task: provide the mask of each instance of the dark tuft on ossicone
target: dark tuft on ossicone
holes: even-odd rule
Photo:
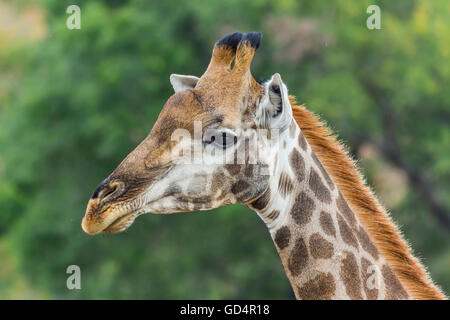
[[[218,40],[217,45],[222,45],[226,46],[231,47],[233,51],[236,51],[237,47],[243,36],[242,33],[238,32],[236,32],[231,34],[230,34]]]
[[[258,49],[260,45],[262,38],[262,33],[260,32],[249,32],[244,34],[241,41],[248,41],[253,48]]]

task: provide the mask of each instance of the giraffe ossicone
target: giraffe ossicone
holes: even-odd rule
[[[349,205],[344,194],[349,188],[341,188],[342,180],[331,172],[316,150],[324,142],[313,138],[309,141],[311,126],[304,125],[307,135],[302,132],[302,124],[293,113],[306,110],[292,105],[287,87],[278,73],[262,84],[255,81],[250,71],[250,65],[263,35],[257,32],[241,33],[237,32],[216,41],[209,65],[201,77],[174,74],[169,77],[175,93],[168,99],[150,133],[118,166],[98,187],[89,201],[81,226],[86,233],[119,232],[128,228],[137,217],[145,213],[165,214],[198,210],[207,210],[234,203],[242,203],[255,210],[267,226],[280,256],[287,276],[298,299],[415,299],[415,292],[407,290],[410,282],[395,272],[398,267],[380,243],[379,237],[361,220],[353,204]]]

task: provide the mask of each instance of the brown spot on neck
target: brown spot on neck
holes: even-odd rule
[[[342,261],[340,272],[340,276],[344,284],[347,295],[353,300],[361,300],[362,298],[361,287],[361,283],[357,261],[353,253],[348,251],[344,251],[345,257]]]
[[[323,230],[326,234],[331,236],[336,237],[336,230],[333,219],[332,218],[330,214],[324,211],[321,211],[320,216],[320,224]]]
[[[294,173],[295,174],[298,181],[301,182],[305,179],[305,163],[303,158],[300,153],[295,149],[293,150],[292,150],[289,156],[289,162]]]
[[[274,241],[280,250],[282,250],[287,247],[288,247],[290,241],[291,235],[289,228],[290,227],[284,226],[277,230],[277,231],[274,237]]]
[[[312,234],[309,240],[309,245],[311,256],[317,259],[328,259],[332,257],[334,253],[334,248],[332,243],[326,240],[318,233],[313,233],[315,234]]]
[[[333,182],[325,168],[324,168],[322,164],[315,153],[313,151],[312,153],[312,157],[314,161],[318,167],[326,181],[331,190],[334,190],[335,186]]]
[[[313,212],[315,208],[315,205],[313,201],[305,192],[301,192],[296,199],[294,203],[290,213],[294,221],[299,225],[303,225],[307,224],[310,220]]]
[[[339,227],[341,237],[344,242],[356,248],[358,248],[358,243],[356,238],[352,230],[349,226],[345,221],[343,217],[339,214],[337,214],[338,225]]]
[[[320,272],[314,279],[308,281],[302,286],[297,288],[297,298],[305,300],[330,300],[334,294],[336,289],[336,285],[335,280],[331,273],[324,273]]]
[[[297,239],[288,259],[288,268],[293,276],[297,276],[301,273],[308,263],[309,257],[307,248],[305,242],[302,238],[298,238],[300,239]]]
[[[366,232],[362,226],[360,226],[359,229],[356,229],[356,234],[359,241],[359,242],[364,250],[368,252],[371,256],[377,260],[379,256],[379,254],[378,250],[369,237],[369,236]]]
[[[348,205],[347,202],[341,193],[339,191],[339,196],[336,201],[336,204],[341,214],[342,213],[346,219],[352,226],[355,225],[356,221],[355,215]]]
[[[319,200],[326,203],[331,203],[331,194],[329,190],[323,183],[320,177],[316,171],[311,167],[311,170],[309,180],[309,185],[311,189]]]

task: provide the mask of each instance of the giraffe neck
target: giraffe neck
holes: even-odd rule
[[[248,206],[256,210],[267,226],[277,249],[287,275],[297,299],[407,299],[408,295],[371,240],[364,227],[350,208],[339,190],[307,142],[296,123],[292,121],[290,128],[280,135],[280,152],[275,153],[269,185],[265,192]]]

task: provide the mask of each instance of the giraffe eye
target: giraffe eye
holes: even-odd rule
[[[219,147],[225,149],[237,143],[237,137],[234,133],[229,131],[230,130],[208,130],[205,134],[204,144],[211,144],[217,147]]]

